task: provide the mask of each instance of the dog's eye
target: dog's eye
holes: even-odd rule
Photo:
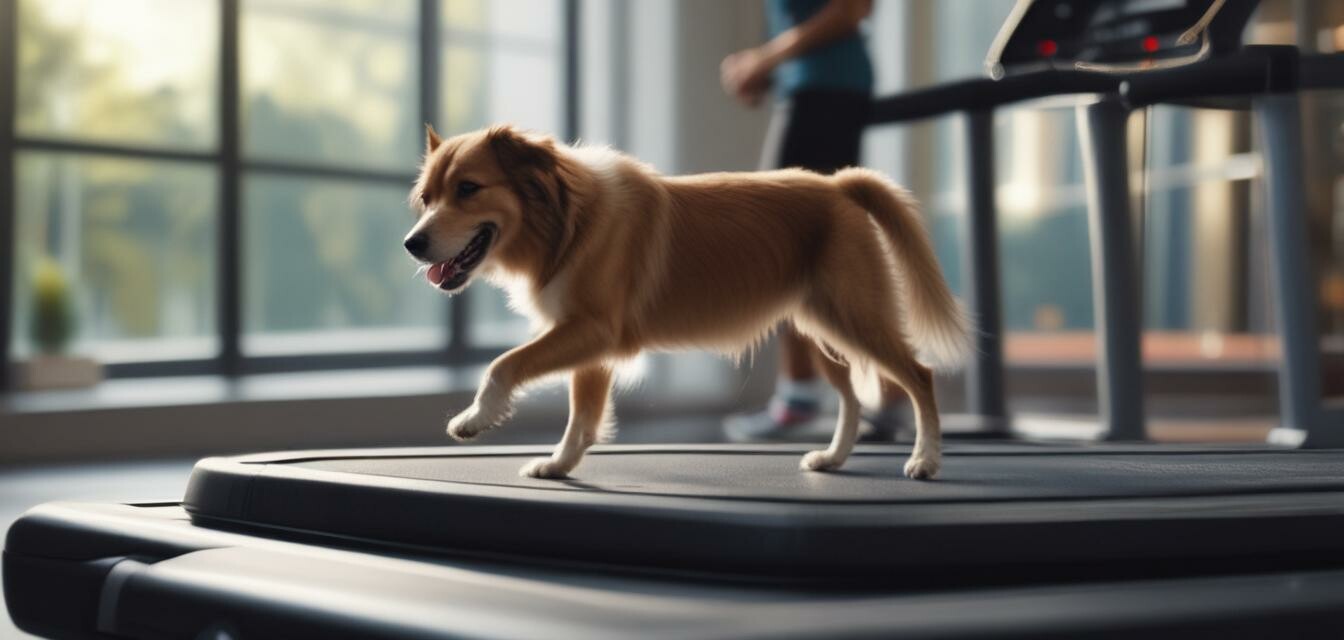
[[[459,199],[467,198],[473,195],[481,189],[481,185],[470,181],[462,181],[458,183],[456,194]]]
[[[424,207],[428,207],[431,201],[431,197],[427,191],[422,191],[419,196],[419,200]]]

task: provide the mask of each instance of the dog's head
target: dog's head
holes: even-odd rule
[[[544,280],[551,276],[557,260],[573,237],[570,195],[562,159],[552,139],[526,134],[505,125],[444,140],[427,126],[426,158],[410,199],[418,219],[404,241],[405,249],[427,268],[426,277],[436,287],[451,294],[466,288],[479,268],[492,265]]]

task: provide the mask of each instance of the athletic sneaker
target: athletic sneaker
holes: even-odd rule
[[[791,420],[780,421],[771,410],[748,414],[739,414],[728,417],[724,422],[724,433],[729,441],[740,443],[762,442],[823,443],[829,442],[833,436],[837,416],[832,413],[814,413],[809,416],[796,416]],[[865,411],[861,416],[858,441],[868,443],[890,443],[900,440],[909,441],[913,436],[910,423],[899,409],[889,408],[877,411]]]
[[[816,441],[818,437],[830,437],[816,429],[825,387],[817,380],[799,381],[782,379],[777,383],[775,392],[766,410],[757,413],[733,415],[724,420],[724,434],[732,442],[800,442]]]

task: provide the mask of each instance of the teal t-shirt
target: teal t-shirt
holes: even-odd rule
[[[848,90],[871,93],[873,85],[873,70],[862,35],[857,32],[781,64],[774,71],[773,78],[776,94],[781,97],[788,97],[800,91],[813,89],[834,90]],[[826,5],[828,0],[767,0],[768,24],[771,38],[809,19]]]

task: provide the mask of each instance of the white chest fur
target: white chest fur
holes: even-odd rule
[[[542,330],[551,326],[565,315],[564,293],[569,281],[568,274],[561,272],[538,292],[534,290],[530,282],[525,278],[497,272],[486,273],[489,282],[506,292],[509,307],[516,312],[528,318],[534,331]]]

